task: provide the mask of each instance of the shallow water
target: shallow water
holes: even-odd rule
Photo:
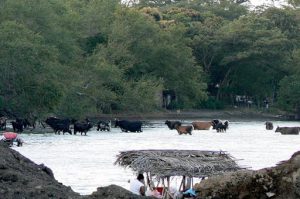
[[[169,130],[163,121],[150,121],[143,129],[143,133],[121,133],[120,129],[113,127],[111,132],[98,132],[95,130],[90,131],[87,136],[73,135],[37,134],[22,134],[21,137],[27,142],[21,147],[13,147],[18,151],[38,164],[43,163],[52,169],[57,180],[67,186],[71,186],[73,190],[83,195],[90,194],[98,187],[113,184],[121,186],[127,189],[129,188],[128,180],[134,177],[134,173],[129,169],[125,169],[114,164],[117,155],[121,151],[127,150],[150,149],[179,149],[202,150],[220,150],[229,152],[234,157],[240,160],[237,162],[242,166],[250,167],[255,170],[266,167],[275,166],[278,162],[288,159],[292,154],[300,149],[300,135],[284,135],[266,130],[263,121],[242,121],[230,122],[229,128],[226,133],[218,133],[214,130],[202,131],[194,131],[192,135],[178,135],[175,130]],[[273,126],[300,126],[300,122],[275,121]],[[189,123],[192,121],[185,121],[184,122]]]

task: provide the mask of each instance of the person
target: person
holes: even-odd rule
[[[132,180],[130,180],[130,191],[138,195],[145,196],[145,183],[143,174],[138,174],[137,178]]]
[[[268,109],[269,107],[269,102],[267,98],[264,100],[265,108]]]
[[[22,145],[24,142],[19,136],[17,133],[11,132],[4,132],[2,137],[1,140],[8,144],[8,146],[12,147],[13,146],[13,142],[17,142],[17,146],[19,147],[22,146]]]
[[[183,196],[186,197],[194,197],[192,198],[196,197],[196,193],[194,189],[192,188],[189,189],[184,192],[183,191]]]

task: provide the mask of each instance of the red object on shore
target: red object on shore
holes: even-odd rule
[[[163,193],[163,187],[156,187],[157,190],[160,194],[161,196]]]
[[[18,134],[13,132],[4,132],[3,135],[5,138],[6,139],[10,139],[8,140],[15,139],[16,138]]]

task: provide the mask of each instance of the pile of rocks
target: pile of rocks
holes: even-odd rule
[[[277,166],[254,171],[247,170],[231,173],[221,176],[217,176],[209,178],[194,186],[199,198],[204,199],[223,199],[227,198],[248,199],[265,199],[269,198],[276,199],[291,199],[300,198],[300,152],[295,152],[289,160],[280,162]]]
[[[54,177],[51,169],[42,164],[38,165],[33,162],[16,151],[10,148],[6,144],[0,143],[0,198],[11,199],[26,199],[30,198],[39,199],[46,199],[50,198],[61,199],[111,199],[133,199],[146,198],[135,195],[123,188],[115,185],[100,188],[91,195],[83,196],[75,192],[70,188],[57,181]]]

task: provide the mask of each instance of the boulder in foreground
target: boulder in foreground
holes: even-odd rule
[[[247,170],[234,172],[235,173],[229,173],[225,175],[212,177],[205,180],[200,183],[195,185],[195,188],[199,199],[225,199],[229,198],[242,199],[265,199],[269,198],[276,199],[293,199],[300,198],[300,151],[293,154],[289,160],[280,162],[277,166],[254,171]]]

